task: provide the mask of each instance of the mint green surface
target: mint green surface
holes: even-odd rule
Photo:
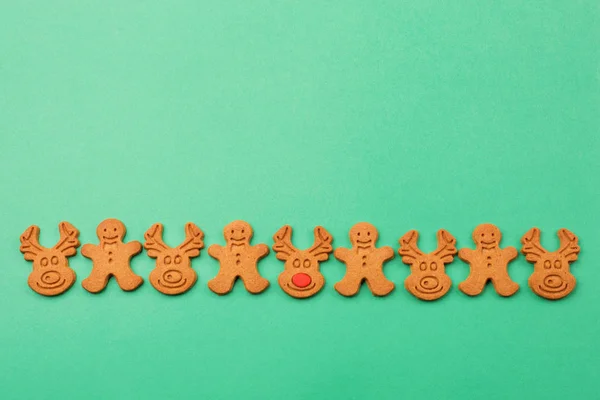
[[[600,10],[596,1],[503,2],[459,1],[119,1],[88,2],[74,1],[4,1],[0,6],[0,262],[0,399],[198,398],[205,399],[598,399],[600,374],[600,222],[598,218],[600,130]],[[193,263],[199,282],[187,295],[171,298],[156,292],[147,280],[155,262],[143,254],[132,265],[147,281],[136,293],[124,293],[112,280],[105,292],[93,296],[80,287],[92,264],[79,254],[70,261],[79,278],[72,290],[57,298],[44,298],[31,291],[26,283],[31,266],[19,252],[19,236],[31,223],[41,226],[41,243],[51,247],[58,238],[57,223],[66,219],[80,229],[82,243],[96,243],[95,226],[106,217],[121,218],[129,229],[127,240],[140,240],[153,222],[164,222],[166,242],[175,246],[183,239],[183,224],[192,220],[204,230],[206,244],[223,243],[222,228],[233,219],[247,219],[255,227],[255,243],[267,243],[282,224],[291,224],[298,247],[310,246],[313,226],[322,225],[333,234],[335,246],[349,246],[348,230],[356,221],[370,221],[380,229],[380,244],[396,247],[398,238],[411,228],[420,230],[423,250],[434,250],[436,229],[445,228],[456,236],[459,247],[472,247],[471,232],[478,223],[495,222],[504,232],[503,246],[518,246],[520,238],[532,225],[541,228],[543,245],[555,250],[557,229],[567,227],[579,236],[582,251],[572,270],[579,284],[570,297],[555,303],[536,297],[526,284],[533,267],[521,256],[508,270],[522,288],[513,298],[500,298],[490,285],[480,297],[468,298],[455,287],[468,276],[468,266],[458,259],[446,269],[455,285],[442,300],[428,304],[413,298],[402,285],[410,270],[397,256],[384,270],[398,288],[387,298],[374,298],[365,286],[356,298],[342,298],[332,287],[345,274],[345,266],[333,258],[321,266],[327,285],[319,295],[303,302],[288,297],[276,284],[283,265],[272,253],[259,266],[272,285],[263,295],[251,296],[238,282],[233,293],[222,298],[209,291],[206,282],[217,274],[219,264],[204,251]]]

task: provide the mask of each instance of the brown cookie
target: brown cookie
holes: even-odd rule
[[[394,257],[394,250],[390,247],[375,248],[378,237],[378,232],[376,228],[369,223],[363,222],[357,224],[352,227],[349,233],[352,248],[337,248],[334,253],[335,257],[346,264],[347,269],[346,274],[342,280],[334,285],[335,290],[342,295],[350,297],[357,294],[363,281],[365,281],[374,296],[386,296],[394,290],[395,286],[392,282],[387,279],[383,273],[383,263]]]
[[[411,266],[411,273],[405,281],[405,288],[412,294],[419,299],[429,301],[436,300],[444,296],[449,290],[452,285],[451,279],[445,272],[445,264],[449,264],[454,260],[453,256],[457,254],[456,243],[456,239],[446,230],[440,229],[437,233],[437,238],[438,246],[436,250],[428,254],[422,252],[418,247],[418,232],[414,230],[409,231],[399,240],[400,246],[399,253],[402,257],[402,262]]]
[[[127,243],[122,243],[126,233],[126,229],[124,225],[121,221],[114,219],[109,219],[102,222],[97,229],[97,235],[100,240],[99,245],[86,244],[82,248],[81,252],[83,256],[89,258],[94,262],[90,276],[82,282],[82,286],[88,291],[92,293],[98,293],[105,289],[110,277],[114,276],[122,290],[127,291],[132,291],[136,289],[143,283],[143,279],[132,271],[130,264],[131,258],[142,252],[142,246],[140,242],[134,241]]]
[[[331,245],[333,238],[323,227],[317,226],[314,230],[314,236],[315,238],[313,246],[306,250],[298,250],[291,242],[292,227],[285,225],[273,236],[274,242],[273,249],[276,253],[276,257],[280,260],[285,261],[284,270],[280,275],[278,279],[279,284],[284,291],[289,295],[296,298],[305,298],[313,296],[321,290],[325,282],[324,278],[319,269],[319,263],[328,259],[330,254],[333,250]]]
[[[211,245],[208,250],[210,256],[220,261],[220,269],[216,277],[208,282],[208,286],[215,294],[224,295],[231,291],[237,278],[242,280],[247,291],[253,294],[259,294],[268,288],[269,284],[268,280],[260,276],[257,267],[258,261],[268,255],[270,250],[268,246],[264,244],[253,246],[250,243],[253,233],[253,229],[247,222],[238,220],[231,223],[225,227],[223,232],[226,243],[225,246],[216,245]]]
[[[178,295],[184,293],[194,286],[197,280],[197,274],[191,267],[191,259],[200,255],[200,251],[204,246],[203,240],[204,234],[194,223],[187,223],[185,227],[185,239],[178,247],[172,248],[166,245],[163,240],[163,225],[157,222],[144,234],[145,240],[144,246],[147,251],[149,257],[156,259],[156,267],[150,274],[149,278],[153,287],[160,292],[167,295]]]
[[[470,264],[470,274],[467,279],[458,286],[461,291],[470,296],[475,296],[480,294],[483,290],[488,280],[491,280],[496,291],[499,295],[507,297],[511,296],[517,292],[519,288],[518,284],[511,280],[507,271],[508,263],[517,258],[518,254],[517,249],[513,247],[508,247],[503,249],[499,248],[502,235],[499,229],[494,224],[482,224],[475,229],[472,236],[476,246],[475,250],[463,248],[459,250],[458,257],[462,260]]]
[[[33,261],[33,270],[28,279],[29,286],[36,292],[45,296],[56,296],[61,294],[71,288],[76,279],[76,273],[69,267],[68,258],[75,255],[80,244],[78,239],[79,231],[68,222],[61,222],[59,226],[60,238],[57,244],[51,249],[45,248],[39,244],[40,227],[34,225],[28,228],[23,234],[20,239],[21,243],[20,250],[24,255],[25,260],[29,261]]]
[[[523,245],[521,252],[526,256],[527,261],[534,264],[534,271],[528,281],[531,290],[539,296],[547,299],[556,300],[563,298],[570,294],[575,287],[577,281],[570,272],[570,264],[578,259],[580,248],[578,244],[578,237],[568,230],[563,228],[558,231],[558,235],[560,242],[560,248],[554,252],[549,252],[543,248],[540,242],[540,230],[537,228],[532,228],[522,237],[521,242]]]

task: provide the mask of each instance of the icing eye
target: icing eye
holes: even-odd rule
[[[303,262],[303,266],[306,268],[309,268],[311,265],[311,261],[309,259],[305,259]]]
[[[430,265],[430,267],[432,271],[436,271],[437,269],[437,264],[436,262],[432,262]]]
[[[176,264],[180,264],[182,260],[182,257],[178,255],[174,258],[174,263]]]
[[[243,233],[241,234],[245,233],[245,231],[243,228],[241,232]]]
[[[42,257],[41,264],[41,265],[45,267],[46,266],[50,263],[49,262],[48,258],[44,257],[43,259]]]
[[[295,259],[292,264],[295,268],[296,268],[300,267],[301,263],[299,259]]]
[[[362,234],[359,232],[358,231],[357,236],[360,236]]]
[[[556,260],[554,264],[556,269],[560,269],[562,266],[562,265],[560,260]]]
[[[544,268],[547,269],[551,268],[551,262],[549,260],[545,260],[547,261],[544,261]]]
[[[420,265],[420,270],[425,271],[427,268],[427,266],[425,262],[422,262]]]
[[[108,229],[104,228],[104,232],[107,232],[107,230]]]
[[[490,235],[493,237],[496,235],[493,233]]]
[[[172,260],[170,256],[166,256],[164,259],[165,264],[169,265],[169,263],[170,265]]]
[[[370,232],[367,232],[367,235],[370,236]]]
[[[234,230],[231,230],[231,234],[234,234]]]
[[[53,256],[51,259],[51,263],[54,265],[58,265],[59,261],[58,257],[57,256]]]
[[[484,237],[486,235],[483,233],[482,232],[481,237]]]

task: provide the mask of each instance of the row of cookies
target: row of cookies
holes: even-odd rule
[[[319,269],[320,263],[327,260],[333,251],[335,257],[346,264],[347,271],[343,279],[334,285],[336,291],[345,296],[356,295],[364,281],[375,296],[387,296],[396,286],[383,274],[383,264],[394,257],[394,250],[389,246],[377,248],[378,231],[372,224],[362,222],[353,226],[349,233],[352,248],[332,248],[333,237],[321,226],[314,228],[314,244],[308,249],[297,249],[292,242],[292,228],[286,225],[275,234],[273,248],[278,259],[285,262],[283,271],[278,278],[279,285],[289,295],[296,298],[312,297],[323,288],[325,281]],[[404,263],[410,265],[411,273],[405,281],[405,287],[412,294],[422,300],[436,300],[448,293],[452,283],[444,268],[453,261],[455,255],[470,265],[470,276],[457,287],[466,294],[474,297],[482,292],[487,282],[491,281],[497,293],[509,297],[518,291],[519,285],[512,281],[507,271],[507,264],[519,256],[515,247],[500,248],[501,231],[493,224],[482,224],[473,231],[473,239],[477,248],[457,250],[455,238],[448,231],[440,230],[437,234],[438,248],[430,253],[423,253],[418,246],[418,231],[411,230],[400,238],[398,251]],[[136,290],[143,282],[143,278],[135,274],[130,267],[131,258],[142,252],[142,243],[135,241],[125,243],[126,228],[122,222],[115,219],[107,219],[97,227],[98,245],[87,244],[82,247],[81,254],[93,261],[91,274],[82,281],[82,286],[91,293],[100,293],[107,285],[113,275],[121,289],[128,291]],[[265,244],[251,245],[253,230],[245,221],[234,221],[224,228],[225,245],[210,245],[207,253],[220,262],[220,269],[216,277],[208,282],[209,289],[220,295],[228,294],[239,277],[250,293],[257,294],[266,290],[270,283],[258,273],[257,262],[268,255],[271,249]],[[25,259],[33,262],[33,270],[28,279],[29,286],[39,294],[50,296],[62,294],[74,284],[77,275],[68,265],[68,257],[75,255],[79,246],[79,231],[67,221],[59,224],[60,239],[53,248],[45,248],[39,244],[40,227],[31,226],[21,236],[21,250]],[[163,242],[163,226],[157,222],[146,232],[144,247],[150,257],[156,259],[156,266],[150,274],[150,283],[160,292],[169,295],[186,293],[196,283],[197,274],[191,267],[191,259],[200,255],[200,251],[204,246],[204,233],[193,222],[185,225],[185,240],[174,249]],[[576,261],[580,250],[577,237],[567,229],[559,229],[560,248],[554,252],[547,252],[540,243],[540,230],[533,228],[522,237],[522,252],[528,261],[534,264],[534,271],[529,280],[530,289],[541,297],[554,300],[565,297],[574,289],[576,282],[570,271],[570,263]]]

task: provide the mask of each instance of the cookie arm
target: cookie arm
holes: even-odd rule
[[[518,252],[516,248],[514,247],[508,247],[503,250],[503,255],[507,263],[517,258],[518,256]]]
[[[91,244],[86,244],[81,248],[81,253],[84,257],[92,259],[98,248],[98,246]]]
[[[394,250],[390,247],[386,246],[379,249],[378,250],[378,256],[383,260],[381,261],[386,261],[394,258],[395,254]]]
[[[142,244],[138,241],[133,241],[125,244],[125,248],[128,253],[132,255],[136,255],[142,252]]]
[[[212,257],[218,260],[222,257],[225,248],[222,246],[216,244],[212,244],[208,249],[208,254]]]
[[[253,246],[253,250],[254,250],[256,254],[258,259],[262,258],[269,254],[270,250],[268,246],[265,244],[259,244],[255,246]]]
[[[466,262],[470,262],[474,252],[474,250],[466,248],[462,248],[464,249],[460,249],[458,253],[458,257],[462,260]]]
[[[346,262],[351,251],[351,249],[343,248],[340,247],[340,248],[335,249],[334,254],[335,258],[345,263]]]

